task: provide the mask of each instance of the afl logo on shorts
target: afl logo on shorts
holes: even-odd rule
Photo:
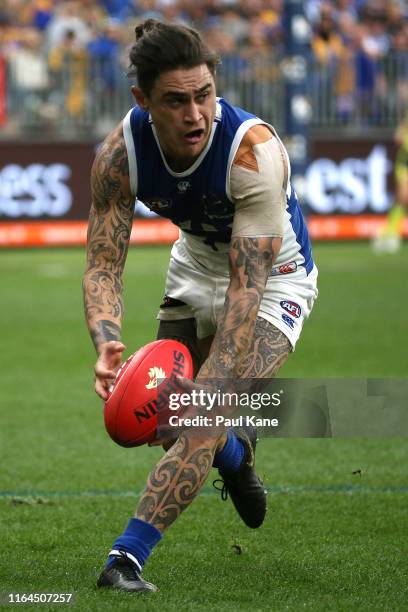
[[[288,313],[298,319],[301,315],[301,307],[296,303],[292,301],[284,300],[280,302],[281,307]]]

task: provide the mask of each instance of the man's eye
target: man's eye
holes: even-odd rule
[[[208,98],[209,92],[203,92],[205,93],[201,93],[197,98],[198,101],[203,101],[207,96]]]

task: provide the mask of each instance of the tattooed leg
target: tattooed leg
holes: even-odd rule
[[[247,355],[240,365],[239,378],[273,378],[286,360],[291,350],[291,345],[286,336],[271,323],[262,318],[258,317],[256,323],[255,331],[250,349]]]
[[[136,517],[149,522],[162,531],[172,524],[195,497],[204,483],[212,466],[214,454],[224,446],[225,436],[215,439],[206,440],[183,433],[152,471],[136,512]],[[239,378],[270,378],[275,375],[291,351],[291,346],[286,336],[270,323],[258,317],[249,353],[240,365]]]
[[[204,483],[212,466],[214,453],[218,450],[218,438],[204,438],[189,432],[182,432],[177,441],[155,467],[149,476],[147,484],[135,514],[136,518],[149,522],[162,532],[174,522],[185,508],[189,505],[196,496]]]

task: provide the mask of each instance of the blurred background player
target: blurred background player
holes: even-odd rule
[[[376,252],[392,253],[398,251],[401,245],[403,236],[403,226],[404,218],[408,213],[408,111],[404,120],[398,127],[395,134],[395,141],[398,146],[398,150],[396,156],[394,169],[395,187],[395,202],[387,217],[386,221],[379,233],[373,240],[373,247]]]

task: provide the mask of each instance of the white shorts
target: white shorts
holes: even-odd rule
[[[185,304],[160,309],[157,318],[161,320],[178,320],[188,318],[195,318],[197,326],[197,337],[202,338],[216,334],[217,322],[222,312],[229,283],[229,275],[214,274],[189,255],[179,239],[173,246],[167,275],[165,292],[168,297],[181,301]],[[298,266],[296,270],[288,274],[278,274],[269,277],[260,306],[258,316],[270,322],[276,327],[289,339],[293,351],[300,335],[304,322],[309,316],[318,293],[316,285],[318,273],[315,265],[308,276],[303,266]]]

